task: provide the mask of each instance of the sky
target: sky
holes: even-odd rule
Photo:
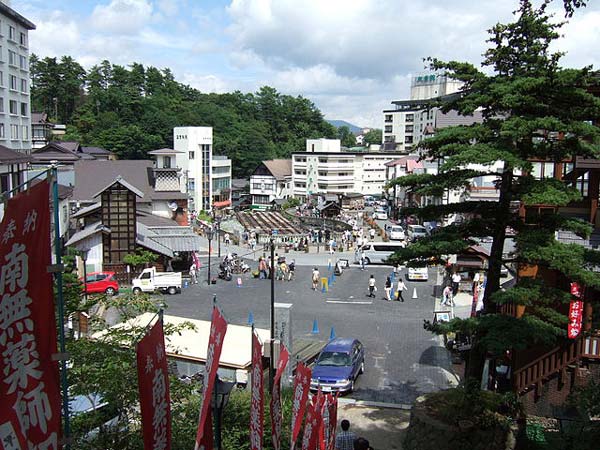
[[[192,86],[203,92],[254,92],[264,85],[274,86],[280,93],[306,96],[319,107],[327,119],[342,119],[359,126],[382,128],[383,109],[389,108],[391,101],[409,98],[411,76],[425,71],[423,58],[431,56],[446,60],[466,61],[479,65],[486,47],[487,30],[497,23],[509,21],[519,2],[514,0],[260,0],[11,0],[11,6],[37,25],[37,29],[29,33],[30,51],[41,57],[72,56],[87,69],[105,59],[126,66],[134,62],[161,68],[169,67],[178,81]],[[567,53],[562,62],[564,66],[577,67],[588,65],[600,66],[600,0],[589,0],[588,8],[580,9],[562,29],[563,37],[557,42],[556,49]],[[561,0],[555,0],[551,7],[556,13],[556,21],[565,19]]]

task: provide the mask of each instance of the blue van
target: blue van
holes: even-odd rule
[[[364,372],[364,351],[362,343],[356,339],[346,338],[336,338],[329,342],[320,353],[312,370],[312,376],[310,390],[317,391],[320,386],[322,392],[353,392],[355,381],[360,374]]]

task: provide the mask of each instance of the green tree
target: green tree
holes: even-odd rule
[[[356,146],[356,140],[355,136],[351,132],[348,126],[345,125],[338,128],[337,133],[337,138],[341,140],[341,145],[349,148]]]
[[[484,315],[466,320],[455,319],[448,324],[426,326],[436,332],[459,331],[473,335],[474,344],[468,366],[470,376],[480,377],[484,354],[502,355],[506,349],[522,349],[535,345],[551,345],[566,337],[567,317],[559,312],[570,297],[540,280],[522,279],[512,289],[500,290],[500,274],[507,228],[515,229],[517,250],[515,261],[521,264],[537,264],[564,274],[566,278],[591,287],[600,287],[600,276],[587,269],[589,261],[600,261],[599,253],[581,246],[559,243],[554,236],[558,229],[571,230],[584,236],[591,231],[588,223],[561,215],[559,209],[582,196],[570,183],[548,178],[537,179],[531,175],[531,158],[559,163],[565,160],[574,160],[576,156],[600,157],[600,130],[588,121],[600,118],[600,101],[585,89],[595,82],[590,68],[566,69],[559,67],[560,53],[551,53],[551,44],[558,38],[561,25],[551,21],[546,11],[546,3],[536,10],[529,1],[522,0],[514,23],[496,25],[490,31],[490,47],[485,54],[485,73],[468,63],[432,60],[432,69],[445,71],[447,75],[465,83],[458,97],[439,106],[446,111],[454,109],[467,116],[479,108],[483,114],[483,123],[438,130],[435,136],[419,144],[425,156],[440,161],[439,173],[407,176],[392,182],[420,194],[439,196],[447,189],[464,190],[476,176],[494,177],[500,196],[498,202],[465,202],[405,211],[419,215],[425,220],[442,219],[445,214],[459,213],[473,218],[460,225],[447,226],[427,240],[420,241],[397,253],[394,260],[416,260],[433,256],[442,261],[446,255],[459,253],[475,242],[475,238],[489,236],[493,238],[484,299]],[[542,204],[557,208],[554,214],[542,215],[528,214],[525,221],[513,206],[518,203],[527,207]],[[499,314],[498,307],[507,302],[526,304],[528,309],[521,319]],[[492,168],[500,161],[503,168],[498,172]]]
[[[382,130],[380,129],[373,129],[364,135],[364,137],[363,141],[365,145],[376,144],[382,144],[383,139],[382,136]]]

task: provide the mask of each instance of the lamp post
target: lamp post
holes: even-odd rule
[[[88,299],[87,292],[87,264],[86,264],[89,251],[89,249],[87,248],[84,248],[80,249],[80,254],[83,264],[83,272],[84,294],[84,299],[86,306],[87,304]]]
[[[210,228],[206,231],[206,235],[208,240],[209,245],[208,252],[208,267],[207,284],[210,285],[211,283],[211,257],[212,249],[211,240],[212,242],[214,232],[212,228]]]
[[[219,216],[216,220],[217,231],[218,249],[218,257],[220,260],[221,256],[221,235],[220,230],[221,232],[220,225],[220,218]]]
[[[270,393],[273,389],[275,365],[274,364],[274,345],[275,323],[275,269],[274,252],[275,246],[273,236],[271,236],[270,238],[271,276],[271,291],[270,314],[270,346],[269,369],[269,383]]]
[[[235,385],[235,383],[221,380],[218,376],[215,381],[214,392],[212,401],[213,411],[213,415],[215,418],[215,432],[214,441],[216,450],[222,450],[221,441],[221,422],[223,409],[224,409],[228,402],[231,391]]]

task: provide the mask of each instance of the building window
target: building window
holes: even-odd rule
[[[169,156],[164,156],[163,159],[163,168],[171,168],[171,157]]]
[[[390,133],[394,130],[393,129],[392,125],[386,125],[385,128],[385,133]]]
[[[8,39],[14,41],[15,41],[16,37],[16,31],[14,27],[10,26],[9,27],[9,35]]]
[[[23,93],[27,93],[27,81],[26,79],[22,79],[20,80],[21,88],[21,92]]]
[[[19,55],[19,66],[21,70],[27,70],[27,59],[25,56],[21,55]]]
[[[0,97],[0,113],[4,113],[4,98],[2,97]]]
[[[0,123],[0,138],[5,138],[5,128],[4,123]]]
[[[582,197],[588,197],[589,183],[589,172],[586,172],[579,177],[578,177],[574,184],[573,188],[574,187],[581,193]]]
[[[269,204],[269,196],[267,195],[255,195],[253,196],[254,202],[254,204],[266,205]]]
[[[406,114],[405,119],[406,122],[414,122],[414,114]]]
[[[27,37],[25,33],[24,32],[20,32],[20,42],[19,40],[20,45],[25,46],[26,48],[27,44]]]
[[[187,186],[188,192],[194,192],[195,190],[195,178],[189,178],[188,181],[188,188]]]
[[[189,151],[189,160],[194,160],[195,158],[195,152],[193,151]]]
[[[8,51],[9,59],[9,65],[16,66],[17,62],[17,56],[15,52],[10,50]]]
[[[17,77],[13,75],[11,75],[9,76],[10,82],[10,89],[16,91],[17,89]]]
[[[4,72],[0,71],[0,86],[4,87],[2,86],[4,86],[3,73]]]
[[[14,124],[12,124],[10,125],[11,135],[11,139],[14,140],[18,139],[18,125]]]
[[[413,136],[405,136],[405,141],[404,139],[405,144],[412,144],[413,142]]]
[[[412,125],[406,125],[405,128],[405,132],[408,133],[412,133],[414,129],[414,126]]]
[[[25,125],[23,126],[22,127],[22,140],[25,141],[29,139],[28,127]]]
[[[28,114],[28,104],[22,102],[21,105],[21,115],[23,116],[27,116]]]
[[[386,116],[385,114],[385,122],[392,122],[393,120],[393,116],[391,114],[387,114]]]
[[[18,113],[17,101],[15,100],[10,100],[9,103],[9,110],[10,114],[15,115],[19,114]]]

